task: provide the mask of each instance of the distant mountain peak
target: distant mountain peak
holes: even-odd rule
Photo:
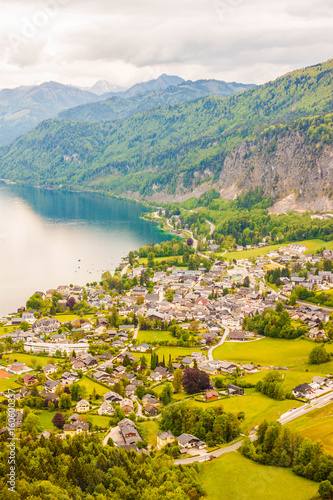
[[[97,95],[100,95],[111,92],[120,92],[124,90],[124,88],[117,86],[113,85],[109,82],[106,80],[98,80],[92,87],[85,89]]]

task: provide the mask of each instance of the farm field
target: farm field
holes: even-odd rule
[[[284,497],[296,500],[308,500],[318,491],[318,483],[302,478],[294,474],[291,470],[258,464],[244,457],[239,452],[226,454],[218,459],[203,465],[203,470],[201,473],[201,479],[203,487],[207,494],[206,500],[229,500],[233,498],[239,500],[279,500]]]
[[[308,369],[316,373],[324,371],[325,373],[331,371],[333,367],[333,361],[324,365],[307,365],[309,353],[316,345],[312,342],[304,339],[286,340],[282,339],[264,338],[257,341],[239,343],[241,342],[227,342],[213,351],[214,359],[218,359],[238,362],[259,364],[263,366],[285,366],[289,368],[296,368],[302,371]],[[333,353],[333,345],[327,345],[327,350]]]
[[[279,247],[283,246],[287,246],[291,243],[280,243],[261,248],[239,251],[229,252],[224,255],[224,258],[228,260],[231,259],[235,259],[237,260],[258,257],[266,255],[269,251],[278,250]],[[327,242],[323,240],[317,239],[308,240],[297,242],[291,242],[293,243],[297,243],[305,246],[309,249],[304,253],[314,253],[321,248],[325,247],[326,249],[331,250],[333,249],[333,241]]]
[[[155,342],[157,343],[161,341],[167,341],[174,342],[177,340],[172,334],[170,331],[150,330],[139,330],[138,335],[138,343],[148,343],[150,344]]]
[[[243,422],[242,427],[245,432],[250,430],[265,419],[270,420],[276,420],[285,412],[292,408],[301,406],[301,403],[293,400],[288,400],[278,401],[270,398],[260,393],[254,392],[248,390],[246,391],[252,392],[244,396],[234,396],[226,399],[213,401],[209,403],[195,401],[192,403],[204,409],[208,409],[214,406],[223,405],[224,411],[236,413],[243,411],[245,414],[245,418]]]
[[[323,445],[323,448],[326,453],[333,455],[333,402],[325,407],[314,410],[291,422],[286,425],[287,427],[316,442],[320,441]]]

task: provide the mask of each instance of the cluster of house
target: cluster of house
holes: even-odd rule
[[[311,399],[321,393],[317,391],[331,391],[333,388],[333,380],[329,378],[325,377],[318,376],[314,376],[311,383],[303,383],[297,386],[293,389],[292,393],[294,397],[299,398]]]

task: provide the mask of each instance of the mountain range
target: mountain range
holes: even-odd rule
[[[149,99],[145,99],[145,104],[135,102],[135,97],[154,91],[158,92],[185,82],[181,77],[164,75],[150,81],[136,84],[126,90],[115,88],[106,81],[100,81],[88,89],[81,89],[73,86],[65,85],[55,82],[49,82],[34,86],[25,86],[12,89],[4,89],[0,91],[0,145],[8,143],[27,132],[44,120],[50,118],[56,117],[59,112],[81,105],[103,101],[110,98],[115,98],[113,112],[110,108],[110,103],[106,104],[110,111],[110,121],[120,117],[129,116],[138,110],[144,110],[156,105],[169,104],[168,92],[164,100],[163,91],[148,104]],[[220,95],[219,86],[225,87],[225,95],[230,95],[235,92],[239,92],[248,88],[248,85],[236,84],[228,84],[224,82],[217,82],[212,84],[209,93]],[[202,89],[192,95],[188,92],[179,93],[178,98],[172,101],[177,103],[182,99],[187,100],[208,94]],[[132,100],[129,104],[122,103],[126,99]],[[189,82],[189,84],[195,86],[196,82]],[[118,107],[122,107],[122,113]]]
[[[260,184],[267,194],[284,201],[283,209],[299,207],[322,209],[333,208],[332,182],[333,178],[333,84],[333,59],[324,63],[294,71],[273,81],[227,97],[210,95],[176,103],[158,106],[158,91],[148,92],[155,105],[140,112],[140,106],[147,106],[144,96],[140,95],[140,105],[136,108],[128,97],[130,111],[111,99],[95,104],[84,105],[62,114],[59,118],[45,121],[9,146],[2,148],[0,162],[0,177],[48,187],[63,187],[75,189],[95,189],[133,197],[168,201],[185,199],[190,196],[198,196],[213,187],[219,190],[222,197],[229,198]],[[215,83],[196,82],[195,88],[184,81],[175,87],[179,92],[198,92],[201,85],[208,87]],[[174,91],[168,88],[166,94],[170,99]]]

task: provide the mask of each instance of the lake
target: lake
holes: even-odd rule
[[[36,291],[43,291],[64,284],[72,284],[84,285],[88,282],[99,281],[104,270],[114,271],[122,257],[130,251],[150,242],[156,243],[170,239],[169,235],[160,231],[156,225],[139,218],[141,213],[147,211],[146,207],[138,203],[89,193],[73,193],[45,190],[0,183],[0,316],[16,311]]]

